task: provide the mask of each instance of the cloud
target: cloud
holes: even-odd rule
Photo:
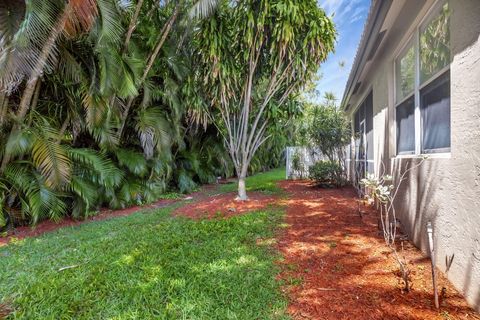
[[[318,3],[325,11],[327,15],[332,16],[338,33],[336,49],[335,53],[331,54],[325,63],[321,65],[320,71],[323,75],[322,79],[317,82],[317,89],[323,97],[323,92],[332,92],[341,100],[346,82],[348,78],[353,58],[355,55],[358,44],[370,3],[370,0],[319,0]],[[342,69],[339,65],[339,61],[344,61],[345,65]]]
[[[353,23],[361,19],[363,19],[367,11],[367,8],[365,7],[357,7],[351,17],[350,22],[351,23]]]
[[[350,24],[361,19],[363,15],[368,9],[363,3],[366,2],[363,0],[320,0],[319,2],[320,6],[324,9],[328,16],[333,16],[335,23],[339,26],[346,24]],[[349,14],[352,12],[353,10],[353,14]]]

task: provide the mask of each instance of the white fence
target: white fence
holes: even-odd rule
[[[318,149],[309,148],[305,147],[286,147],[286,179],[299,179],[308,178],[309,172],[309,167],[315,163],[319,161],[324,159],[321,153]]]

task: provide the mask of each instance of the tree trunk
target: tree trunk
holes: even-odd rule
[[[150,56],[148,60],[141,79],[140,80],[140,86],[142,86],[147,78],[150,71],[162,47],[165,42],[170,31],[174,23],[178,16],[180,7],[178,3],[172,15],[167,22],[163,27],[160,33],[160,37],[158,42]],[[122,114],[121,119],[120,127],[118,133],[119,138],[121,138],[130,109],[133,103],[135,98],[131,97],[128,101],[124,111]]]
[[[137,22],[140,12],[144,0],[139,0],[137,3],[135,11],[133,16],[130,22],[127,33],[123,48],[123,53],[125,53],[128,49],[129,43],[134,30],[136,27]]]
[[[30,107],[37,83],[42,74],[46,64],[48,57],[53,49],[56,42],[62,31],[71,11],[71,6],[67,4],[62,14],[55,25],[43,47],[40,55],[37,61],[27,82],[21,98],[17,113],[18,124],[13,125],[10,135],[12,134],[21,128],[21,124],[24,120],[27,113]],[[8,154],[5,154],[2,160],[2,163],[0,167],[0,173],[3,173],[7,165],[10,161],[12,157]]]
[[[67,128],[70,121],[70,116],[68,113],[67,116],[62,125],[59,131],[57,140],[57,144],[60,144],[62,140]]]
[[[0,127],[2,127],[6,119],[8,108],[9,98],[10,97],[3,93],[0,93]]]
[[[39,99],[40,92],[42,81],[39,79],[36,84],[35,89],[34,95],[30,104],[30,112],[33,110],[35,110],[36,107],[38,103]],[[33,119],[30,113],[30,117],[29,117],[27,125],[30,127],[32,123]]]
[[[242,175],[238,178],[238,195],[236,199],[237,200],[241,201],[245,201],[248,200],[248,197],[246,193],[246,177]]]
[[[29,108],[35,89],[38,80],[41,76],[43,72],[46,62],[54,46],[56,41],[60,35],[68,18],[71,11],[71,7],[67,4],[63,12],[50,34],[45,44],[28,80],[21,99],[18,110],[17,114],[18,120],[23,120]]]

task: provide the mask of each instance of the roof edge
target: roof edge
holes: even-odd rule
[[[376,38],[376,34],[373,30],[381,28],[382,25],[386,17],[388,11],[393,1],[391,0],[372,0],[372,2],[359,43],[349,76],[343,95],[340,107],[342,110],[347,111],[347,104],[352,94],[352,91],[356,84],[356,80],[366,64],[367,49]]]

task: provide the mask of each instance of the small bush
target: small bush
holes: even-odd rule
[[[299,151],[298,150],[293,154],[292,158],[292,162],[291,167],[292,171],[290,174],[290,178],[294,178],[298,177],[303,180],[305,171],[304,160],[301,155]]]
[[[338,162],[332,161],[320,161],[309,167],[309,173],[310,179],[314,180],[318,185],[325,186],[329,186],[340,187],[345,185],[345,180],[342,166]]]

